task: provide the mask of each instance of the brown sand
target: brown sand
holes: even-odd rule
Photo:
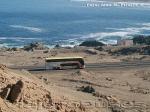
[[[4,88],[7,90],[6,87],[9,85],[15,85],[20,79],[23,83],[23,87],[19,89],[19,94],[13,104],[8,98],[0,98],[0,112],[13,112],[11,111],[20,112],[22,111],[27,112],[37,112],[35,111],[44,112],[51,112],[52,110],[56,110],[56,112],[79,112],[83,111],[88,112],[149,112],[150,110],[150,71],[149,67],[139,68],[141,67],[126,69],[127,68],[105,69],[98,68],[96,69],[74,70],[54,71],[45,71],[29,72],[25,70],[20,71],[7,69],[6,67],[1,65],[0,68],[0,92],[3,92]],[[39,66],[44,65],[44,61],[46,57],[63,56],[80,56],[84,57],[87,63],[115,62],[123,61],[124,60],[128,61],[141,60],[146,60],[150,59],[149,56],[138,55],[116,56],[112,56],[106,52],[102,51],[97,51],[96,50],[97,54],[92,54],[86,51],[86,50],[90,48],[75,48],[71,49],[64,48],[56,49],[49,50],[47,54],[42,50],[31,52],[22,51],[10,52],[0,52],[0,63],[4,64],[9,67],[10,66]],[[85,93],[79,90],[83,86],[91,86],[95,89],[95,93]],[[4,96],[7,97],[7,95]]]

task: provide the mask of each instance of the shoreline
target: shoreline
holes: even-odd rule
[[[37,44],[32,44],[23,48],[7,48],[9,49],[4,48],[0,48],[0,54],[1,52],[0,59],[1,57],[0,63],[5,64],[3,65],[27,66],[42,65],[40,64],[44,65],[45,59],[51,57],[68,57],[68,56],[72,57],[76,56],[81,57],[83,57],[86,63],[96,63],[115,62],[123,62],[128,61],[126,62],[135,61],[150,60],[150,47],[149,45],[145,45],[127,46],[106,46],[88,47],[84,46],[68,47],[60,47],[60,46],[53,48],[48,48],[43,45],[39,43],[35,43]]]
[[[10,43],[5,42],[1,41],[4,39],[1,40],[1,36],[0,39],[0,48],[21,48],[19,49],[23,48],[23,47],[33,43],[40,43],[44,45],[45,47],[50,48],[55,48],[55,46],[60,45],[58,46],[64,47],[68,47],[72,48],[78,46],[84,42],[87,41],[97,41],[102,43],[106,45],[117,45],[117,43],[118,41],[127,39],[132,40],[137,37],[140,38],[138,37],[142,37],[146,38],[149,37],[150,39],[150,35],[148,34],[135,34],[131,36],[126,36],[120,37],[122,36],[118,37],[116,35],[117,39],[113,39],[114,35],[113,34],[109,36],[111,37],[112,35],[112,39],[110,38],[111,39],[106,39],[106,40],[102,38],[103,39],[98,39],[90,37],[86,38],[84,38],[81,40],[72,39],[74,40],[69,39],[72,41],[68,41],[68,44],[66,39],[65,41],[64,39],[64,43],[63,40],[60,40],[61,43],[60,44],[58,40],[58,42],[54,42],[53,44],[51,43],[47,43],[43,41],[45,40],[41,41],[38,41],[34,40],[36,41],[27,42],[21,43],[23,44],[15,43],[15,42],[10,44]],[[18,44],[20,45],[17,45]]]
[[[32,95],[24,100],[29,103],[26,104],[21,108],[15,105],[7,100],[6,104],[9,103],[15,108],[23,110],[31,111],[30,108],[25,108],[24,106],[29,106],[31,100],[33,105],[38,102],[35,101],[43,98],[41,95],[47,94],[47,90],[49,94],[50,92],[48,99],[51,98],[54,100],[50,100],[55,104],[56,100],[60,106],[61,105],[61,101],[68,107],[66,108],[70,110],[73,104],[77,103],[82,105],[79,109],[83,107],[85,111],[73,110],[75,112],[99,112],[100,108],[95,107],[95,103],[94,102],[102,104],[101,100],[110,103],[109,107],[110,111],[108,112],[113,112],[112,110],[116,109],[120,111],[123,109],[129,110],[131,107],[135,110],[148,111],[150,110],[150,102],[149,98],[150,90],[149,83],[150,85],[150,71],[148,63],[150,60],[150,45],[130,46],[108,46],[86,47],[80,46],[72,48],[63,48],[59,46],[56,48],[50,49],[46,49],[43,44],[38,43],[34,44],[33,43],[28,46],[25,46],[25,49],[19,50],[15,49],[12,51],[0,51],[0,64],[2,64],[2,68],[0,65],[0,72],[1,80],[5,80],[0,82],[0,83],[6,87],[9,84],[16,84],[18,80],[22,80],[27,87],[22,89],[28,94]],[[46,58],[63,57],[67,57],[71,57],[78,56],[83,58],[86,64],[87,68],[83,69],[58,70],[38,71],[38,67],[44,67]],[[49,101],[42,100],[43,104],[49,104]],[[87,107],[87,101],[91,103],[90,108]],[[44,109],[50,110],[51,105]],[[91,65],[95,68],[88,68],[88,64],[90,67]],[[0,98],[0,104],[4,100]],[[31,67],[36,70],[30,71]],[[142,106],[138,104],[142,101]],[[102,108],[105,112],[105,109],[108,110],[107,108]],[[125,105],[125,108],[119,105]],[[148,50],[149,54],[145,54]],[[1,86],[0,90],[4,90]],[[69,102],[67,106],[65,102]],[[4,108],[3,104],[0,108]],[[36,86],[32,87],[34,83]],[[29,87],[32,91],[28,90]],[[94,91],[96,92],[91,92],[91,90]],[[37,87],[42,87],[42,89]],[[117,107],[113,105],[118,105]],[[16,92],[14,93],[21,94]],[[58,109],[61,111],[61,108]],[[7,67],[6,69],[3,67]],[[20,104],[19,102],[16,104]],[[138,63],[131,63],[136,62]],[[95,65],[92,64],[95,63]],[[97,65],[97,67],[94,66]],[[68,106],[71,105],[71,107]],[[136,106],[139,105],[139,107]]]

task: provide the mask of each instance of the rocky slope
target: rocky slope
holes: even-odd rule
[[[46,89],[46,87],[35,79],[30,79],[27,77],[23,75],[19,75],[6,68],[4,65],[0,65],[0,112],[30,112],[28,111],[34,112],[38,112],[36,111],[43,112],[76,112],[85,111],[83,107],[81,106],[78,107],[80,108],[74,108],[76,107],[67,104],[66,106],[65,102],[67,101],[65,101],[58,96],[56,96],[52,98],[51,95],[50,91]]]

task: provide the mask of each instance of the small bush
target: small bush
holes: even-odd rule
[[[79,90],[83,92],[90,93],[94,93],[95,91],[95,89],[91,86],[82,86]]]

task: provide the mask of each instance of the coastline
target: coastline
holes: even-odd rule
[[[34,0],[16,0],[3,0],[0,4],[0,71],[0,112],[82,112],[150,112],[150,30],[150,2],[145,2],[138,0],[130,1],[132,0],[77,0]]]
[[[150,54],[146,54],[146,53],[150,53],[149,49],[150,47],[149,45],[144,45],[124,46],[111,46],[113,45],[106,46],[108,45],[94,47],[80,46],[70,47],[66,47],[56,46],[53,48],[49,48],[44,45],[41,43],[32,43],[28,45],[27,45],[22,48],[15,48],[17,47],[11,48],[0,48],[0,54],[1,52],[0,59],[1,57],[0,63],[6,65],[10,65],[21,66],[26,65],[33,66],[37,64],[38,65],[44,65],[45,59],[45,58],[52,57],[62,57],[75,56],[79,56],[84,58],[86,63],[96,63],[115,62],[129,61],[146,60],[150,60]]]

